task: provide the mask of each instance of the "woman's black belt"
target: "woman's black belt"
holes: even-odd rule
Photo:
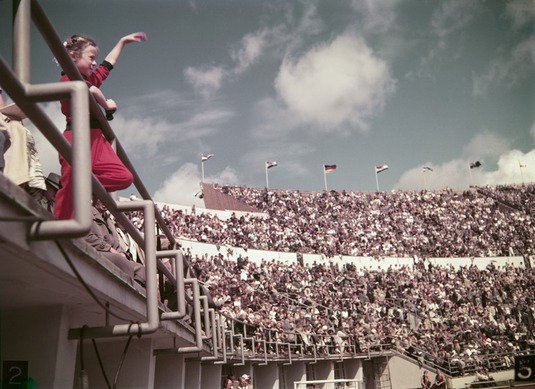
[[[99,121],[95,119],[91,119],[90,122],[90,128],[97,128],[101,129],[101,125]],[[65,128],[66,130],[70,130],[72,129],[72,125],[70,121],[68,121]]]

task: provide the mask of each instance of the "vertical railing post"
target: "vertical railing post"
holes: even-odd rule
[[[30,0],[15,0],[13,3],[13,43],[12,47],[13,53],[13,68],[22,83],[26,84],[30,82],[30,46],[31,24],[31,5]]]

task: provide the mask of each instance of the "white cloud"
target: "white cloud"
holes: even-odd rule
[[[426,78],[435,79],[435,71],[434,66],[440,59],[442,53],[448,49],[447,39],[453,34],[461,30],[465,27],[473,20],[475,11],[479,3],[477,0],[449,0],[432,3],[438,6],[431,15],[430,26],[430,33],[437,38],[431,40],[429,49],[425,55],[421,56],[418,68],[410,71],[406,73],[405,77],[410,80],[417,78]],[[461,49],[457,40],[454,45],[451,45],[452,50],[455,50],[456,54],[450,54],[450,56],[458,56]]]
[[[233,116],[233,112],[218,108],[207,108],[203,110],[201,106],[198,112],[192,112],[191,116],[180,122],[172,123],[148,117],[126,117],[118,114],[113,123],[113,129],[122,145],[129,154],[132,161],[137,158],[145,159],[159,156],[162,146],[176,145],[176,154],[182,149],[190,149],[192,140],[200,140],[213,133]]]
[[[194,204],[198,207],[204,207],[204,201],[194,195],[200,191],[201,176],[198,165],[191,163],[187,163],[182,166],[163,182],[162,186],[154,193],[153,197],[155,201],[168,203],[178,205],[190,206]],[[227,167],[221,172],[205,177],[205,182],[223,182],[230,185],[239,183],[236,172],[231,168]]]
[[[444,2],[439,2],[440,6],[433,14],[431,20],[431,26],[434,32],[441,40],[440,45],[445,44],[442,40],[448,35],[463,28],[465,26],[473,19],[473,11],[478,5],[478,0],[449,0]]]
[[[494,171],[489,172],[485,172],[483,177],[485,185],[515,184],[530,183],[535,182],[535,150],[532,150],[526,153],[518,150],[511,150],[500,157],[497,164],[498,168]]]
[[[330,43],[316,46],[299,58],[285,57],[275,82],[275,86],[279,96],[289,111],[304,123],[311,124],[328,131],[340,130],[342,124],[362,130],[368,129],[368,120],[384,107],[385,101],[395,90],[395,82],[386,63],[375,55],[361,37],[346,34],[338,37]]]
[[[290,47],[297,47],[303,38],[303,37],[316,35],[320,33],[324,30],[325,26],[324,22],[320,18],[317,13],[317,9],[316,5],[311,2],[307,2],[309,3],[304,3],[305,8],[302,17],[297,21],[297,25],[295,29],[288,34],[287,38],[291,42]],[[291,17],[287,22],[292,23]]]
[[[235,74],[240,74],[246,71],[253,64],[254,64],[265,48],[268,42],[266,41],[268,33],[266,30],[261,30],[253,33],[246,34],[241,40],[238,48],[232,51],[231,52],[231,57],[236,63],[234,71]]]
[[[253,108],[253,115],[255,116],[257,124],[252,128],[252,136],[264,142],[275,138],[280,139],[285,135],[298,128],[301,124],[301,120],[296,117],[292,112],[288,110],[279,102],[274,99],[269,98],[258,101]]]
[[[374,32],[383,32],[389,29],[391,29],[395,22],[396,18],[396,8],[399,2],[400,1],[388,0],[384,1],[378,0],[351,0],[351,6],[362,14],[361,23],[362,21],[362,28],[367,31]]]
[[[173,130],[174,126],[165,121],[161,121],[148,117],[139,118],[135,117],[126,117],[118,113],[111,124],[114,132],[122,145],[128,153],[138,153],[142,152],[144,158],[151,157],[157,154],[160,146],[166,141],[167,137]]]
[[[211,66],[189,67],[184,71],[185,79],[193,88],[196,93],[206,98],[213,97],[222,87],[228,81],[235,76],[239,76],[247,71],[264,56],[272,50],[283,52],[298,47],[302,44],[303,37],[317,34],[323,30],[323,22],[318,18],[316,6],[311,3],[303,3],[303,13],[300,19],[296,21],[296,27],[291,27],[294,22],[293,8],[288,6],[283,21],[279,22],[280,14],[277,14],[277,22],[268,27],[262,27],[255,31],[245,34],[229,51],[229,55],[233,63],[229,66]]]
[[[181,136],[189,134],[192,136],[199,137],[190,133],[204,129],[212,129],[219,126],[227,121],[234,116],[233,112],[224,109],[216,108],[207,108],[195,113],[188,119],[182,122],[175,124],[175,129],[180,129]],[[206,133],[202,134],[206,136]]]
[[[535,0],[509,0],[506,4],[506,14],[513,20],[513,25],[517,28],[522,26],[534,20],[535,20]]]
[[[487,157],[497,157],[506,152],[510,149],[510,141],[496,134],[490,133],[479,133],[463,148],[463,155],[469,158],[475,159],[479,159]]]
[[[531,39],[526,39],[513,48],[507,56],[496,58],[490,62],[486,70],[479,74],[473,74],[473,88],[472,92],[474,96],[483,96],[492,88],[503,85],[507,87],[511,87],[518,84],[520,81],[533,76],[533,68],[535,64],[535,40]]]
[[[213,66],[200,68],[189,67],[184,70],[185,79],[193,88],[195,92],[206,98],[210,98],[221,88],[226,72],[221,66]]]
[[[278,161],[279,165],[279,170],[284,170],[284,174],[288,173],[297,176],[306,176],[310,171],[309,167],[304,162],[304,158],[316,151],[316,148],[302,141],[291,141],[284,139],[275,136],[275,137],[263,139],[261,148],[253,148],[244,153],[242,160],[247,162],[251,166],[256,166],[259,174],[264,174],[265,161]]]
[[[160,188],[154,193],[153,197],[155,201],[163,202],[173,204],[190,206],[194,204],[197,206],[204,206],[203,201],[195,196],[195,193],[199,192],[200,188],[200,175],[198,167],[192,163],[187,163],[165,180]]]
[[[463,156],[440,164],[425,163],[421,166],[411,169],[402,174],[398,182],[393,187],[397,189],[408,190],[415,190],[424,188],[431,189],[443,189],[447,187],[454,189],[465,189],[472,185],[482,186],[489,185],[518,184],[530,182],[535,182],[535,149],[525,153],[518,150],[510,150],[508,141],[494,134],[477,134],[463,150]],[[479,168],[470,169],[469,164],[479,159],[484,164]],[[423,172],[422,166],[430,166],[434,172]],[[487,160],[497,161],[494,169],[494,163],[487,163]]]
[[[395,189],[408,190],[418,190],[426,188],[430,190],[447,188],[458,189],[462,189],[466,188],[471,184],[470,177],[469,160],[456,159],[439,165],[436,165],[429,162],[415,168],[409,170],[403,173],[397,183],[393,186]],[[423,166],[427,166],[432,168],[433,172],[423,172]]]

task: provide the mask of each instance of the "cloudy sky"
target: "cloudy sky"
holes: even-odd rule
[[[269,187],[308,190],[324,190],[326,176],[328,189],[370,191],[404,189],[467,188],[470,184],[487,185],[535,182],[535,0],[484,1],[462,0],[341,0],[337,1],[251,0],[151,0],[81,1],[77,0],[44,0],[40,2],[61,38],[75,33],[91,35],[99,42],[102,58],[121,36],[137,31],[146,31],[149,41],[128,45],[102,90],[120,106],[112,126],[154,199],[187,205],[200,202],[193,196],[201,179],[201,153],[215,155],[204,164],[205,181],[263,187],[266,183],[265,161],[276,161],[279,165],[269,170]],[[54,82],[60,73],[36,30],[32,36],[32,83]],[[0,0],[0,47],[2,56],[9,59],[11,1]],[[57,157],[42,138],[36,135],[45,171],[58,171]],[[64,125],[56,102],[44,105],[61,129]],[[376,182],[374,165],[387,164],[389,169],[380,173]],[[338,165],[336,170],[324,176],[323,164]],[[469,169],[469,162],[481,161],[479,169]],[[423,165],[434,169],[424,173]]]

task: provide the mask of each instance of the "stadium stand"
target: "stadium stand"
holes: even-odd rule
[[[13,55],[18,66],[13,70],[0,55],[0,83],[28,117],[60,153],[70,155],[81,176],[75,191],[75,218],[64,223],[52,218],[53,202],[40,203],[10,179],[0,173],[0,259],[0,354],[2,358],[2,387],[89,387],[111,387],[106,371],[116,370],[114,388],[124,364],[121,387],[179,387],[211,389],[222,384],[227,377],[249,376],[257,389],[292,388],[292,384],[357,385],[361,388],[416,388],[421,371],[445,372],[450,388],[509,385],[518,378],[523,380],[535,359],[535,288],[533,228],[533,185],[474,188],[465,191],[311,192],[202,184],[202,194],[209,211],[155,204],[94,101],[86,102],[86,87],[37,0],[14,1]],[[134,174],[134,184],[142,199],[118,202],[90,175],[88,159],[68,145],[38,103],[60,98],[70,95],[76,115],[87,114],[88,106],[96,111],[105,136],[116,141],[117,154]],[[81,239],[89,229],[88,206],[91,192],[107,206],[128,259],[145,265],[147,282],[137,283]],[[30,73],[28,26],[34,23],[64,71],[75,81],[72,85],[31,85],[25,76]],[[85,120],[79,120],[77,130],[87,130]],[[128,353],[131,342],[135,343],[135,353]],[[92,343],[94,352],[83,348]]]

